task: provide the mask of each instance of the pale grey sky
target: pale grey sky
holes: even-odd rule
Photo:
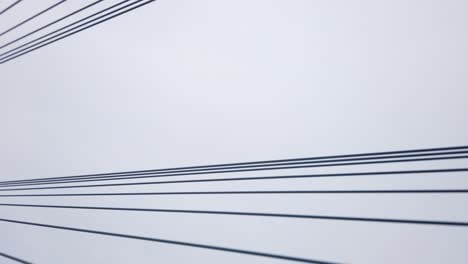
[[[446,146],[468,145],[468,65],[467,2],[462,0],[326,1],[294,0],[287,1],[267,0],[160,0],[138,10],[0,66],[0,164],[2,180],[21,179],[219,163]],[[468,260],[463,244],[468,242],[466,229],[422,228],[342,223],[261,221],[257,219],[241,219],[164,215],[145,216],[116,213],[55,211],[51,209],[1,208],[1,214],[64,224],[79,224],[132,232],[146,232],[142,226],[161,225],[163,230],[154,227],[154,234],[192,241],[212,241],[240,247],[277,251],[330,261],[358,263],[438,263],[442,262],[461,263]],[[114,248],[128,248],[131,256],[139,255],[137,263],[151,263],[155,258],[165,263],[265,263],[269,260],[212,252],[81,234],[73,234],[0,223],[1,247],[44,263],[70,263],[129,263],[131,259]],[[168,200],[167,204],[189,208],[212,203],[214,208],[225,203],[240,210],[245,206],[283,210],[291,202],[303,204],[295,209],[316,212],[329,208],[337,215],[343,212],[372,215],[381,208],[403,216],[416,211],[415,217],[432,215],[430,204],[435,206],[436,217],[457,216],[468,197],[461,195],[455,198],[433,197],[431,201],[415,197],[381,198],[328,196],[316,204],[313,198],[294,197],[272,203],[267,197],[231,201],[194,199]],[[1,39],[1,44],[92,1],[71,1]],[[4,29],[57,1],[26,1],[0,19],[0,30]],[[417,180],[402,177],[379,182],[369,179],[358,180],[359,188],[417,185]],[[432,186],[468,187],[467,179],[441,176],[420,183]],[[167,205],[156,199],[120,201],[138,207]],[[322,180],[318,186],[354,186],[351,180],[344,183]],[[108,0],[88,12],[93,12],[118,1]],[[439,165],[465,166],[467,161]],[[23,243],[24,237],[41,245]],[[468,214],[460,214],[460,219],[467,221]],[[76,198],[76,203],[94,201]],[[246,231],[250,241],[241,240]],[[285,245],[282,236],[293,241]]]

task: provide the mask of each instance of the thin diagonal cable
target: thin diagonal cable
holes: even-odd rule
[[[9,61],[27,54],[31,52],[54,43],[58,41],[95,26],[114,18],[134,10],[157,0],[151,0],[144,2],[141,0],[136,1],[96,18],[81,24],[65,31],[41,41],[7,56],[0,58],[0,64],[2,64]],[[122,10],[138,3],[141,3],[136,6],[130,8],[126,10]],[[92,24],[82,28],[80,27],[92,23]],[[126,2],[129,0],[126,0],[116,5],[119,5],[124,2]],[[11,50],[6,53],[12,52]],[[96,21],[100,19],[104,20]],[[118,14],[112,15],[114,13]],[[91,23],[95,21],[98,22]],[[37,40],[36,38],[33,42]],[[113,16],[108,17],[109,15]],[[69,25],[65,27],[69,27]]]
[[[136,175],[126,176],[110,177],[104,176],[96,178],[71,180],[53,181],[26,183],[4,184],[0,184],[0,189],[7,187],[19,187],[37,185],[43,185],[66,184],[72,183],[93,182],[120,180],[130,180],[152,178],[170,177],[181,176],[228,173],[247,172],[266,170],[279,170],[283,169],[306,168],[336,166],[343,166],[373,164],[397,162],[413,162],[414,160],[409,161],[407,160],[398,160],[394,161],[390,160],[380,161],[368,163],[342,163],[320,164],[315,164],[319,162],[310,161],[309,163],[316,165],[310,165],[294,166],[297,164],[304,164],[304,162],[288,164],[283,164],[287,166],[281,166],[262,168],[257,168],[252,165],[240,170],[228,168],[228,169],[217,170],[209,169],[199,172],[178,173],[174,172],[163,174],[156,173],[150,174],[143,174],[143,176],[134,176]],[[367,160],[371,158],[364,158],[360,159],[354,159],[340,160],[345,161]],[[329,161],[319,161],[322,162],[336,162],[333,160]],[[425,159],[416,161],[427,161]],[[259,165],[259,167],[264,167],[264,165]],[[236,167],[239,168],[244,168],[246,167]],[[449,160],[449,157],[445,158]],[[196,171],[201,171],[197,169]]]
[[[83,11],[105,0],[99,0],[90,4],[71,13],[43,26],[24,35],[20,37],[1,46],[0,45],[0,49],[4,48],[21,40],[29,36],[49,27],[55,24]]]
[[[112,232],[108,232],[96,230],[53,225],[22,221],[10,219],[4,219],[0,218],[0,221],[12,223],[19,224],[63,230],[79,232],[102,235],[131,239],[162,243],[183,246],[227,252],[262,257],[285,260],[304,263],[325,264],[333,264],[337,262],[332,262],[309,259],[291,256],[247,250],[232,248],[217,246],[196,243],[172,240],[150,237],[146,237]]]
[[[14,187],[36,185],[43,185],[68,183],[87,182],[101,181],[118,180],[139,179],[143,178],[164,177],[174,176],[191,175],[184,172],[194,172],[203,171],[201,172],[215,171],[215,173],[230,172],[232,171],[229,169],[246,168],[270,167],[272,168],[267,168],[273,170],[277,168],[277,164],[258,164],[260,165],[236,166],[217,168],[198,169],[188,170],[183,170],[183,174],[177,172],[180,171],[175,171],[163,174],[158,172],[149,174],[135,174],[128,176],[103,176],[87,178],[51,181],[42,181],[27,183],[0,183],[0,187]],[[429,156],[434,154],[410,154],[412,155],[387,156],[372,158],[374,157],[364,158],[342,159],[335,160],[317,161],[297,162],[278,164],[287,166],[294,165],[326,163],[349,161],[378,160],[383,159],[409,157],[414,157]],[[439,153],[435,154],[437,155],[468,154],[468,151],[457,152]],[[333,166],[340,166],[340,163],[333,163]],[[143,177],[135,175],[147,175]],[[289,168],[284,166],[280,168]]]
[[[208,179],[182,180],[167,181],[147,182],[125,183],[106,184],[84,185],[61,186],[45,187],[26,188],[4,189],[0,189],[0,191],[34,190],[55,189],[83,188],[104,187],[132,186],[147,185],[170,184],[196,183],[209,182],[239,181],[264,180],[293,179],[291,178],[308,178],[331,177],[353,177],[357,176],[388,175],[415,174],[440,173],[468,172],[468,168],[458,168],[456,169],[423,170],[396,171],[374,172],[345,173],[321,174],[296,175],[280,176],[243,177],[228,178]]]
[[[53,177],[34,179],[1,181],[0,184],[11,183],[19,183],[55,180],[78,179],[90,178],[95,176],[100,177],[100,176],[141,175],[144,173],[149,173],[164,172],[177,171],[189,169],[200,169],[221,167],[243,165],[249,165],[277,163],[301,161],[310,161],[324,159],[334,159],[356,157],[358,157],[388,155],[409,153],[430,152],[452,150],[468,149],[468,146],[461,146],[459,147],[439,148],[410,150],[386,152],[365,153],[329,156],[315,157],[290,159],[258,161],[253,162],[231,163],[198,166],[180,167],[160,169],[117,172],[82,175],[75,176]]]
[[[396,194],[453,194],[468,193],[468,189],[408,189],[400,190],[396,189],[394,190],[299,190],[277,191],[210,191],[188,192],[132,192],[110,193],[70,193],[48,194],[26,194],[4,195],[0,195],[0,197],[59,197],[94,196],[144,196],[189,195],[253,195],[260,194],[258,195],[267,194]]]
[[[62,4],[68,0],[62,0],[60,1],[40,12],[25,20],[16,25],[1,33],[0,32],[0,37],[13,30],[36,18],[45,13]]]
[[[433,158],[411,159],[388,160],[386,161],[373,161],[359,162],[347,163],[327,164],[311,165],[291,166],[281,167],[267,168],[245,169],[233,170],[213,171],[203,172],[183,173],[175,174],[155,175],[145,176],[131,177],[131,179],[153,178],[168,177],[175,177],[191,175],[198,175],[217,174],[239,172],[248,172],[270,170],[294,169],[303,168],[323,167],[332,166],[346,166],[357,165],[380,164],[402,162],[415,162],[435,160],[440,160],[468,158],[468,156],[463,156],[439,157]],[[0,188],[0,191],[25,190],[53,189],[66,188],[80,188],[76,185],[71,186],[60,186],[40,187],[18,188]],[[82,185],[79,187],[104,186],[118,186],[119,184],[115,185],[109,184],[104,184],[100,185]],[[80,182],[103,181],[98,179],[96,180],[88,180],[76,181],[72,183]],[[111,178],[110,180],[121,180],[127,178],[118,178],[120,179]]]
[[[17,1],[13,3],[1,11],[0,10],[0,15],[1,15],[9,10],[24,0],[17,0]]]
[[[21,45],[12,49],[7,51],[0,54],[0,60],[4,60],[4,59],[19,53],[25,50],[35,45],[33,43],[50,36],[55,37],[54,34],[55,34],[63,30],[76,25],[81,26],[80,23],[81,23],[100,14],[104,13],[117,7],[131,1],[132,0],[124,0],[97,12],[87,16],[74,22],[60,28],[28,42]],[[12,54],[8,55],[6,55],[24,47],[27,47],[23,49]],[[134,3],[138,2],[143,0],[141,0],[133,2]],[[28,47],[29,44],[30,46]]]
[[[196,210],[165,209],[135,208],[113,207],[80,206],[50,205],[28,204],[10,204],[0,203],[0,206],[11,207],[49,208],[54,209],[66,209],[89,210],[125,211],[159,213],[172,213],[195,214],[227,215],[245,216],[268,217],[293,218],[326,220],[349,221],[380,222],[381,223],[407,224],[432,225],[468,227],[468,222],[442,221],[421,220],[403,219],[380,218],[362,217],[335,216],[319,215],[290,214],[274,213],[246,212],[224,211]]]
[[[0,252],[0,256],[4,257],[23,264],[32,264],[32,263],[16,257]]]
[[[213,168],[231,166],[243,165],[264,164],[277,163],[301,161],[308,161],[324,159],[331,159],[373,156],[388,155],[409,153],[426,152],[453,150],[468,149],[468,146],[462,146],[458,147],[438,148],[426,149],[406,150],[402,151],[382,152],[367,153],[342,155],[328,156],[316,157],[293,159],[273,160],[250,162],[234,163],[230,163],[211,165],[196,166],[171,168],[151,170],[146,170],[132,171],[108,173],[93,174],[73,176],[57,177],[52,177],[36,179],[15,180],[9,181],[2,181],[0,184],[11,183],[39,182],[51,180],[74,179],[81,179],[104,176],[115,176],[138,175],[144,175],[159,172],[179,171],[189,169],[198,169]]]
[[[85,178],[65,180],[49,181],[40,181],[32,183],[14,183],[0,184],[0,187],[12,187],[36,185],[69,183],[103,181],[137,179],[145,178],[162,177],[177,176],[194,175],[186,172],[196,172],[201,171],[201,174],[203,174],[214,171],[213,173],[217,173],[232,172],[232,169],[244,168],[248,169],[242,171],[246,172],[255,170],[250,168],[269,167],[264,170],[288,169],[291,166],[306,164],[329,163],[333,164],[306,166],[309,167],[340,166],[345,165],[349,165],[352,163],[334,163],[332,162],[355,161],[378,160],[383,159],[417,157],[423,157],[436,155],[440,156],[441,155],[468,154],[468,151],[451,151],[453,152],[437,153],[411,154],[392,156],[370,157],[365,157],[345,159],[318,161],[307,161],[276,164],[264,164],[240,166],[233,166],[218,168],[197,169],[183,170],[183,173],[177,173],[180,171],[175,171],[168,173],[159,172],[151,173],[150,175],[146,174],[134,174],[130,176],[102,176],[90,177],[89,179]],[[147,175],[145,176],[134,176],[136,175]],[[278,167],[278,165],[283,165],[282,167]],[[453,156],[449,156],[448,159]],[[239,172],[237,170],[233,172]]]

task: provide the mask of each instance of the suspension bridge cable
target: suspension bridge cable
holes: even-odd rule
[[[120,233],[110,232],[88,229],[70,227],[46,224],[31,222],[0,218],[0,221],[5,222],[25,225],[71,231],[94,234],[116,237],[131,239],[154,242],[183,246],[227,252],[262,257],[305,263],[322,264],[335,264],[335,262],[322,261],[291,256],[247,250],[225,247],[203,244],[181,241],[150,237],[139,236]]]
[[[346,163],[318,164],[307,165],[293,166],[284,166],[269,168],[240,169],[215,171],[199,172],[183,173],[167,174],[155,175],[131,177],[125,177],[105,179],[106,180],[123,180],[134,179],[151,178],[170,177],[174,177],[192,175],[220,174],[224,173],[241,172],[248,172],[270,170],[278,170],[289,169],[321,167],[338,166],[365,165],[374,164],[378,164],[412,162],[417,162],[435,160],[442,160],[468,158],[468,155],[458,156],[440,157],[428,158],[406,159],[375,161],[356,162]],[[10,186],[1,186],[0,191],[17,190],[24,190],[45,189],[62,188],[68,186],[48,187],[24,188],[10,188],[4,189]],[[82,182],[103,181],[103,179],[94,179],[90,180],[75,181],[71,183]],[[41,183],[30,184],[28,185],[41,185]],[[14,187],[20,187],[18,186],[11,186]],[[69,181],[64,183],[70,183]],[[58,184],[64,182],[59,182]]]
[[[80,188],[110,187],[127,186],[142,186],[147,185],[170,184],[196,183],[207,182],[241,181],[262,180],[286,179],[299,178],[308,178],[331,177],[353,177],[357,176],[388,175],[415,174],[438,173],[444,173],[467,172],[468,168],[460,168],[456,169],[449,169],[427,170],[394,171],[374,172],[343,173],[321,174],[294,175],[282,176],[271,176],[249,177],[219,178],[184,180],[140,182],[126,183],[103,184],[85,185],[58,186],[44,187],[20,188],[0,189],[0,191],[37,190],[59,189]]]
[[[68,0],[62,0],[43,10],[29,18],[10,28],[0,33],[0,37],[13,30],[38,17],[49,11],[62,4],[66,2]]]
[[[12,256],[4,253],[0,252],[0,256],[4,257],[17,262],[19,263],[26,264],[31,264],[33,263],[24,260],[17,257]]]
[[[451,194],[468,193],[468,189],[402,189],[404,190],[395,189],[389,190],[386,189],[382,190],[309,190],[265,191],[209,191],[187,192],[131,192],[109,193],[75,193],[41,194],[22,194],[0,195],[0,197],[68,197],[91,196],[138,196],[183,195],[241,195],[270,194],[396,194],[394,193],[403,194],[438,194],[436,193]]]
[[[202,169],[215,168],[222,169],[226,167],[234,167],[248,165],[258,165],[276,163],[271,165],[282,165],[278,163],[290,163],[298,161],[313,161],[325,159],[327,160],[332,159],[351,158],[373,156],[390,155],[410,153],[427,152],[435,152],[451,150],[468,150],[468,146],[461,146],[457,147],[424,149],[409,150],[385,152],[366,153],[341,155],[316,157],[303,158],[293,159],[273,160],[237,163],[228,163],[212,165],[208,165],[184,167],[167,168],[163,169],[149,170],[129,171],[123,172],[106,173],[58,177],[53,177],[34,179],[1,181],[0,184],[18,183],[37,182],[43,182],[59,180],[66,180],[99,178],[102,176],[113,176],[111,177],[119,176],[144,175],[160,173],[177,172],[195,169]]]
[[[196,214],[227,215],[246,216],[269,217],[294,218],[326,220],[349,221],[380,222],[381,223],[408,224],[431,225],[453,226],[468,227],[468,222],[440,221],[423,220],[401,219],[382,218],[360,217],[337,216],[317,215],[292,214],[274,213],[246,212],[222,211],[196,210],[163,209],[136,208],[114,207],[79,206],[51,205],[27,204],[12,204],[0,203],[0,206],[11,207],[49,208],[56,209],[67,209],[90,210],[124,211],[161,213],[173,213]]]
[[[132,0],[124,0],[97,12],[80,19],[67,25],[39,37],[21,45],[12,49],[7,51],[0,54],[0,60],[2,60],[8,57],[16,54],[25,50],[35,45],[27,46],[42,39],[46,38],[50,36],[55,37],[54,34],[55,34],[63,30],[78,24],[78,28],[80,23],[89,19],[95,16],[106,12],[126,3]],[[24,49],[19,51],[9,55],[6,55],[24,47],[27,47]]]
[[[55,24],[83,11],[105,0],[99,0],[90,4],[71,13],[41,27],[28,33],[5,44],[1,46],[0,45],[0,49],[4,48],[21,40],[31,35],[49,27]]]
[[[0,15],[1,15],[9,10],[24,0],[18,0],[8,6],[4,9],[1,12],[0,10]]]
[[[58,41],[95,26],[114,18],[134,10],[157,0],[151,0],[144,2],[142,0],[138,0],[118,9],[86,22],[53,36],[32,45],[7,56],[0,58],[0,64],[2,64],[9,61],[27,54],[36,50],[54,43]],[[83,28],[81,27],[88,24],[91,24]],[[132,7],[125,10],[122,10],[128,7]],[[104,20],[97,21],[102,18]],[[11,50],[5,53],[11,52]],[[140,4],[133,6],[138,3]],[[98,22],[91,23],[95,21]],[[36,38],[33,42],[37,40]],[[127,2],[127,0],[123,2]]]

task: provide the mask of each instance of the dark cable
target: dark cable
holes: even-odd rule
[[[0,36],[2,36],[7,33],[30,21],[45,13],[62,4],[68,0],[62,0],[58,2],[42,11],[23,21],[9,29],[1,33],[0,32]]]
[[[39,40],[43,39],[47,37],[52,36],[52,37],[48,39],[51,39],[57,36],[53,36],[54,34],[72,26],[76,25],[88,19],[117,7],[126,3],[132,0],[124,0],[97,12],[79,20],[46,34],[42,36],[25,43],[17,47],[10,50],[6,51],[1,54],[0,55],[0,60],[10,57],[23,51],[28,49],[37,44],[32,45],[14,53],[9,55],[5,55],[7,54],[24,47]],[[80,27],[82,25],[78,25],[76,28]],[[132,4],[136,3],[138,1],[131,3]]]
[[[63,193],[55,194],[26,194],[4,195],[0,195],[0,197],[63,197],[86,196],[148,196],[171,195],[237,195],[274,194],[392,194],[396,193],[401,194],[434,194],[441,193],[445,194],[456,193],[468,193],[468,189],[407,189],[403,190],[299,190],[277,191],[209,191],[187,192],[139,192],[103,193],[71,193],[67,194]]]
[[[79,20],[46,34],[42,36],[30,41],[19,46],[7,51],[0,54],[0,60],[2,60],[20,52],[24,51],[33,46],[32,44],[31,46],[9,55],[5,55],[7,54],[24,47],[39,40],[43,39],[50,36],[55,37],[54,34],[63,30],[67,28],[78,24],[88,19],[117,7],[130,1],[132,0],[124,0],[104,9],[97,12]],[[81,25],[76,26],[80,28]]]
[[[27,54],[31,52],[46,46],[85,30],[98,25],[109,20],[119,16],[143,6],[155,1],[157,0],[150,0],[142,3],[143,0],[138,0],[123,7],[119,8],[101,16],[84,23],[51,37],[30,46],[22,50],[13,53],[4,57],[0,58],[0,64],[2,64],[9,61]],[[128,7],[136,4],[141,3],[135,6],[121,12],[116,13]],[[78,28],[95,21],[97,22],[80,29]],[[117,14],[107,17],[108,16],[115,13]],[[103,20],[96,21],[103,18]],[[5,53],[11,52],[11,50]],[[38,39],[31,41],[33,42]],[[121,3],[116,4],[120,5]],[[127,0],[123,2],[127,2]],[[65,27],[69,27],[69,25]],[[76,31],[72,31],[76,29]],[[58,36],[62,36],[58,38]]]
[[[103,181],[116,180],[121,180],[138,179],[145,178],[164,177],[177,176],[194,175],[186,172],[199,171],[203,171],[201,174],[215,173],[219,173],[238,172],[230,169],[245,168],[251,168],[264,167],[268,165],[261,165],[255,166],[251,165],[247,167],[234,167],[215,169],[209,169],[203,170],[199,169],[195,170],[183,171],[183,173],[176,173],[179,171],[174,171],[166,174],[154,173],[150,175],[146,174],[139,174],[142,175],[147,175],[145,176],[118,176],[110,177],[108,176],[94,177],[90,179],[77,179],[50,181],[41,181],[29,183],[14,183],[0,184],[0,188],[5,187],[17,187],[35,185],[42,185],[70,183],[85,182]],[[280,167],[276,167],[266,168],[265,170],[287,169],[290,168],[289,165],[307,164],[326,163],[331,162],[354,161],[359,161],[373,159],[371,158],[360,158],[356,159],[333,160],[325,161],[315,161],[305,162],[286,164],[280,164],[287,166]],[[346,163],[342,164],[338,163],[334,163],[329,166],[354,165],[354,163]],[[395,156],[398,157],[415,157],[414,155],[406,155],[404,156]],[[247,170],[241,170],[244,172],[255,171],[252,169]],[[326,165],[317,165],[312,167],[321,167]],[[421,155],[429,155],[427,154],[418,154],[416,156]],[[275,163],[269,166],[277,166]],[[388,157],[379,157],[378,159]],[[214,172],[209,172],[214,170]]]
[[[59,186],[26,188],[20,188],[0,189],[0,191],[34,190],[53,189],[83,188],[102,187],[130,186],[141,185],[171,184],[190,183],[211,182],[234,181],[266,180],[281,179],[304,178],[333,177],[349,177],[360,176],[383,175],[413,174],[438,173],[443,173],[464,172],[468,171],[468,168],[458,168],[456,169],[421,170],[397,171],[373,172],[342,173],[324,174],[293,175],[283,176],[272,176],[250,177],[223,178],[213,179],[205,179],[183,180],[167,181],[147,182],[121,183],[107,184],[85,185]]]
[[[18,204],[17,204],[0,204],[0,206],[15,207],[51,208],[56,209],[68,209],[91,210],[129,211],[140,212],[171,213],[200,214],[229,215],[249,216],[266,217],[276,217],[291,218],[312,219],[329,220],[348,221],[356,221],[375,222],[386,223],[409,224],[437,225],[452,226],[460,226],[464,227],[468,226],[468,222],[437,221],[423,220],[390,219],[386,218],[377,218],[337,216],[313,215],[286,214],[270,213],[246,212],[220,211],[196,210],[157,209],[141,208],[104,207],[73,206],[51,205]]]
[[[18,258],[4,253],[0,252],[0,256],[7,258],[20,263],[27,264],[32,264],[32,263]]]
[[[339,166],[354,165],[375,164],[379,164],[397,162],[406,162],[423,161],[436,160],[453,159],[468,158],[468,156],[453,156],[449,157],[426,158],[418,159],[407,159],[384,161],[360,162],[351,163],[329,164],[314,165],[292,166],[283,167],[265,168],[250,169],[238,170],[218,171],[200,172],[189,173],[185,173],[166,175],[158,175],[133,177],[130,179],[142,178],[165,177],[173,177],[178,176],[207,174],[220,173],[243,172],[247,172],[269,170],[273,170],[299,168],[323,167],[330,166]],[[0,191],[23,190],[53,189],[64,188],[70,188],[89,187],[94,186],[92,185],[84,185],[79,187],[69,186],[44,187],[26,188],[14,188],[0,189]],[[100,185],[94,185],[95,186],[119,186],[117,185],[107,185],[104,184]],[[90,181],[101,181],[99,180],[83,180],[83,182]],[[120,185],[125,185],[124,183]]]
[[[392,156],[373,157],[344,159],[338,160],[314,161],[308,161],[279,164],[265,164],[241,166],[234,166],[218,168],[184,170],[183,173],[176,173],[179,171],[173,171],[169,173],[157,172],[149,174],[139,174],[148,176],[135,176],[136,174],[129,176],[108,176],[92,177],[90,180],[85,178],[55,181],[39,181],[32,183],[0,183],[0,188],[5,187],[13,187],[35,185],[54,184],[101,181],[134,179],[162,177],[194,175],[198,173],[187,173],[190,172],[196,172],[201,171],[199,174],[238,172],[240,171],[245,172],[254,171],[258,170],[253,168],[265,168],[262,170],[271,170],[295,168],[303,168],[318,167],[333,166],[356,165],[368,164],[368,163],[332,163],[334,162],[372,160],[376,159],[378,160],[383,159],[398,158],[415,157],[439,155],[468,154],[468,151],[457,151],[453,152],[449,152],[433,154],[432,153],[420,154],[415,154]],[[409,161],[401,159],[393,161],[389,160],[383,161],[377,161],[369,164],[397,162],[405,162]],[[297,167],[293,167],[296,165],[309,164],[318,164],[319,165],[306,165]],[[454,158],[454,156],[448,156],[446,159]],[[331,163],[323,165],[319,163]],[[234,170],[239,168],[244,170]]]
[[[0,15],[1,15],[12,8],[24,0],[17,0],[17,1],[13,3],[1,11],[0,10]]]
[[[336,262],[330,262],[308,259],[297,257],[268,253],[246,250],[224,247],[201,244],[195,243],[155,238],[132,235],[94,230],[61,226],[45,224],[7,219],[0,219],[0,221],[19,224],[42,227],[71,231],[80,232],[103,235],[117,237],[148,241],[169,244],[175,245],[192,247],[227,252],[249,255],[254,256],[265,257],[285,260],[305,263],[326,264],[333,264]]]
[[[427,149],[422,149],[398,151],[355,154],[340,155],[293,159],[273,160],[250,162],[234,163],[230,163],[211,165],[196,166],[171,168],[151,170],[145,170],[121,172],[108,173],[92,174],[76,176],[54,177],[35,179],[4,181],[0,182],[0,184],[11,183],[19,183],[43,181],[69,179],[78,179],[105,176],[113,176],[142,175],[153,174],[159,172],[179,171],[189,169],[202,169],[224,167],[230,166],[245,165],[267,164],[272,163],[286,163],[298,161],[310,161],[324,159],[332,159],[345,158],[358,157],[373,156],[386,155],[410,153],[427,152],[468,149],[468,146],[460,146],[458,147],[437,148]]]
[[[50,23],[35,30],[20,37],[1,46],[0,45],[0,49],[4,48],[31,35],[40,31],[57,23],[65,19],[83,11],[105,0],[98,0],[88,5],[73,12]]]

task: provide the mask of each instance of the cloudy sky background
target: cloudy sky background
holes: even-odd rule
[[[133,12],[0,66],[0,180],[9,180],[196,165],[380,151],[468,145],[468,65],[467,2],[460,0],[363,1],[257,0],[160,0]],[[205,216],[158,215],[21,208],[1,208],[2,217],[143,234],[274,252],[347,263],[415,263],[466,262],[468,256],[462,246],[468,242],[465,228],[421,227],[358,223],[286,221]],[[210,197],[109,199],[84,198],[44,199],[7,198],[9,202],[114,204],[144,207],[193,208],[284,211],[368,215],[467,220],[462,204],[467,202],[468,196],[414,196],[356,197],[327,195],[318,197],[291,196],[284,199],[267,197],[219,198]],[[270,263],[270,260],[209,251],[57,231],[0,223],[0,250],[39,263],[145,263],[151,263],[156,259],[168,263],[229,263]],[[271,188],[344,188],[467,187],[468,181],[462,176],[435,175],[425,178],[397,177],[378,180],[366,178],[340,181],[333,179],[303,183],[274,183]],[[0,39],[1,44],[93,1],[70,1]],[[4,30],[55,1],[25,1],[0,17],[0,29]],[[466,161],[428,163],[425,167],[466,167]],[[193,190],[235,188],[227,184],[208,186],[195,185],[185,187]],[[118,1],[108,0],[87,12],[91,13]],[[259,183],[246,184],[239,189],[267,188]],[[336,169],[342,171],[373,169],[365,167]],[[377,169],[400,169],[397,165],[387,165]]]

